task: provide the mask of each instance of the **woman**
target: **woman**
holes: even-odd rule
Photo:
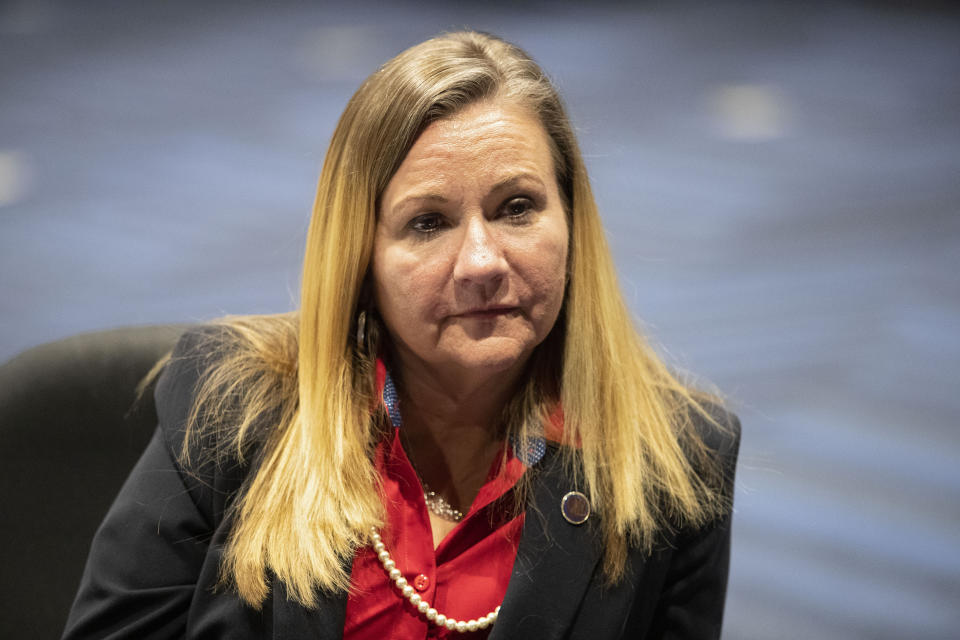
[[[569,120],[553,87],[526,53],[494,37],[465,31],[432,39],[400,54],[367,79],[350,101],[334,134],[321,175],[305,255],[301,310],[292,316],[233,318],[184,336],[157,383],[158,431],[98,532],[65,637],[396,638],[453,637],[527,638],[717,637],[720,629],[727,572],[732,485],[739,426],[710,397],[687,388],[672,376],[636,332],[616,283],[614,269]]]

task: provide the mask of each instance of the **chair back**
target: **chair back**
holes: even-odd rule
[[[0,366],[0,507],[4,511],[0,519],[0,638],[59,638],[79,583],[92,537],[129,472],[152,435],[157,421],[151,387],[137,402],[135,389],[154,364],[173,348],[185,325],[167,325],[119,329],[83,334],[32,348]]]

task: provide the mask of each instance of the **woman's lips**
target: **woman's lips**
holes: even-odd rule
[[[485,319],[491,319],[504,316],[509,315],[517,311],[518,307],[510,306],[496,306],[498,307],[481,308],[469,310],[458,314],[454,317]]]

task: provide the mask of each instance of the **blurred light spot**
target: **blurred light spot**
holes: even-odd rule
[[[783,98],[774,87],[758,85],[727,85],[716,88],[710,96],[709,105],[712,117],[719,135],[726,138],[742,140],[765,140],[779,137],[784,135],[787,123],[787,109]]]
[[[0,150],[0,207],[12,205],[23,199],[29,189],[32,176],[25,156],[20,152],[9,150]]]
[[[303,39],[297,52],[299,59],[311,74],[322,80],[347,80],[365,77],[379,65],[382,61],[378,45],[384,40],[373,28],[362,26],[339,26],[319,28],[312,31]]]

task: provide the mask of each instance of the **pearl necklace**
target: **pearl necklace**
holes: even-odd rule
[[[399,590],[404,598],[430,622],[438,627],[444,627],[449,630],[461,633],[472,632],[488,628],[494,624],[498,616],[500,609],[499,605],[491,612],[477,619],[472,619],[468,621],[459,621],[440,613],[420,596],[402,575],[384,544],[378,529],[374,526],[371,530],[371,539],[373,543],[373,548],[388,576]]]

